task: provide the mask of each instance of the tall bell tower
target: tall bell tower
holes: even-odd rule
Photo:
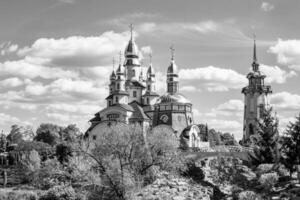
[[[272,94],[271,86],[265,85],[264,80],[267,77],[263,74],[262,74],[259,68],[259,63],[257,62],[256,49],[256,40],[254,36],[253,60],[252,65],[252,71],[248,73],[247,78],[249,82],[247,86],[242,89],[242,93],[244,94],[244,115],[243,138],[243,143],[246,144],[251,142],[251,136],[257,133],[258,121],[262,118],[262,114],[265,108],[269,107],[268,96],[271,92]]]

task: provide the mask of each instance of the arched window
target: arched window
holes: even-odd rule
[[[150,104],[149,98],[147,98],[147,104]]]
[[[120,88],[120,83],[117,83],[117,90],[121,89]]]
[[[132,75],[135,76],[137,76],[135,74],[135,70],[133,68],[132,72]]]
[[[133,97],[136,98],[137,96],[137,92],[135,91],[133,91]]]
[[[120,102],[119,101],[119,98],[117,97],[115,97],[116,103]]]

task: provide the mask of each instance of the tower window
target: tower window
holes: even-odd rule
[[[147,104],[150,104],[149,99],[148,97],[147,100]]]
[[[119,98],[117,97],[115,99],[117,104],[119,102]]]
[[[149,84],[147,87],[148,92],[149,90],[150,92],[151,87]]]
[[[137,97],[137,92],[135,91],[133,91],[133,97]]]
[[[117,90],[121,89],[120,88],[120,84],[118,82],[117,86]]]
[[[133,68],[132,73],[134,77],[135,75],[135,70]]]

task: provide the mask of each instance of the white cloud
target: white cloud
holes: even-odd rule
[[[208,66],[208,67],[189,69],[182,69],[180,70],[179,75],[180,79],[185,80],[197,80],[202,82],[201,86],[208,91],[227,91],[230,89],[239,89],[246,85],[247,81],[246,76],[239,73],[231,69],[228,69],[220,68],[212,66]]]
[[[300,71],[300,40],[286,40],[278,39],[277,43],[269,48],[269,52],[270,52],[277,55],[277,60],[280,64],[287,65],[291,68],[296,70]]]
[[[13,44],[13,43],[9,41],[10,42],[5,42],[1,44],[0,45],[0,54],[3,56],[16,52],[18,49],[19,48],[17,44]]]
[[[266,79],[265,79],[267,83],[276,83],[280,84],[285,83],[288,78],[291,78],[298,75],[297,74],[295,71],[291,71],[287,72],[288,71],[283,70],[277,66],[273,66],[263,65],[264,64],[260,65],[261,71],[266,75]]]
[[[181,86],[180,89],[180,91],[191,92],[195,92],[196,91],[200,92],[201,90],[196,88],[195,86],[189,85],[184,85],[186,86]]]
[[[268,2],[262,2],[261,7],[262,10],[266,12],[268,12],[274,9],[275,7],[275,6]]]
[[[116,33],[112,31],[107,32],[99,36],[92,36],[88,37],[78,36],[73,36],[65,38],[56,39],[52,38],[41,38],[35,41],[34,44],[29,47],[24,47],[18,51],[18,55],[24,57],[26,61],[37,64],[46,64],[50,66],[66,66],[70,67],[79,66],[94,66],[106,64],[111,61],[111,56],[116,55],[119,51],[124,49],[129,37],[128,32],[120,33]]]
[[[6,88],[6,89],[9,88],[17,87],[22,85],[25,83],[22,80],[16,77],[12,77],[14,78],[8,78],[1,81],[0,82],[0,86]]]
[[[270,97],[270,101],[271,105],[276,109],[274,110],[294,111],[300,110],[300,95],[296,94],[292,94],[288,92],[280,92],[278,93],[272,94]]]
[[[16,117],[12,116],[5,113],[0,113],[0,119],[1,117],[0,124],[3,125],[6,123],[10,123],[13,124],[15,123],[19,123],[21,121]]]
[[[77,77],[78,73],[74,71],[66,70],[64,70],[60,68],[55,67],[51,68],[41,65],[40,65],[29,63],[24,60],[19,60],[17,61],[7,61],[3,63],[0,63],[0,76],[14,76],[27,78],[31,78],[31,79],[39,77],[46,79],[50,79],[68,77]]]

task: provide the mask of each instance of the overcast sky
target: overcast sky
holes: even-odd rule
[[[189,1],[175,0],[112,0],[108,1],[96,0],[0,0],[0,126],[7,134],[12,124],[30,125],[36,128],[41,122],[49,122],[64,125],[75,123],[84,131],[88,126],[88,120],[98,111],[106,105],[105,98],[108,93],[108,76],[112,69],[112,57],[118,57],[118,52],[124,49],[129,37],[129,24],[134,23],[136,41],[143,55],[143,64],[146,68],[149,62],[148,55],[152,51],[152,63],[158,74],[157,82],[160,94],[165,93],[165,74],[170,61],[169,47],[173,44],[175,48],[175,59],[180,71],[180,91],[193,102],[194,114],[196,123],[208,123],[209,127],[225,132],[227,131],[235,134],[237,138],[242,138],[243,96],[240,91],[247,83],[246,75],[251,67],[253,47],[253,32],[257,35],[258,60],[261,65],[261,69],[267,76],[267,83],[271,85],[273,90],[270,100],[275,109],[280,120],[281,129],[300,112],[300,91],[299,87],[300,61],[300,32],[299,19],[300,1],[296,0],[250,0],[212,0],[208,1],[200,0]]]

